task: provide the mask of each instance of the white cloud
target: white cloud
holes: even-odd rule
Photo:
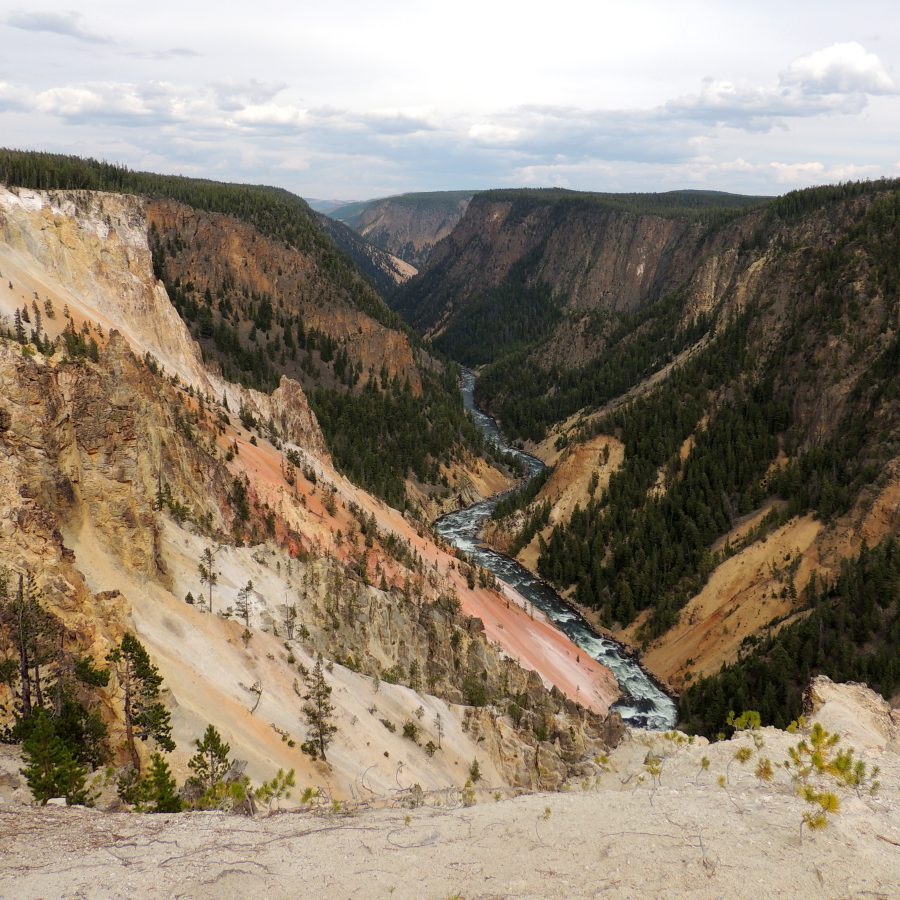
[[[23,30],[35,32],[46,32],[71,37],[83,42],[100,44],[105,43],[110,43],[110,39],[87,28],[82,24],[83,16],[79,13],[73,11],[57,12],[47,12],[25,11],[20,9],[12,12],[7,16],[5,22],[12,27]]]
[[[799,87],[805,94],[897,94],[897,86],[879,57],[856,42],[838,43],[796,59],[781,73],[780,80],[783,85]]]
[[[519,138],[521,133],[518,129],[489,122],[479,122],[470,126],[468,130],[468,136],[475,141],[484,144],[510,144]]]
[[[245,126],[252,128],[259,127],[294,128],[301,127],[309,121],[308,111],[294,106],[268,103],[248,106],[235,112],[233,118],[238,125]]]
[[[30,94],[23,86],[9,83],[4,81],[0,81],[0,110],[15,110],[27,108]]]
[[[69,86],[49,89],[41,92],[35,96],[34,103],[36,110],[42,113],[59,116],[67,119],[78,118],[120,116],[135,116],[142,117],[150,115],[152,111],[145,103],[133,86],[113,84],[90,87]]]
[[[271,100],[285,89],[286,84],[282,82],[274,83],[267,83],[253,79],[243,83],[216,83],[212,85],[219,108],[228,111],[239,111],[247,107],[267,105]]]
[[[401,190],[553,184],[596,190],[651,190],[693,185],[765,193],[805,183],[897,172],[896,133],[900,100],[888,62],[897,58],[898,36],[856,26],[860,16],[831,7],[799,30],[797,10],[783,8],[782,29],[773,32],[774,0],[737,8],[726,4],[702,12],[717,41],[686,32],[673,52],[671,28],[691,11],[648,0],[658,19],[625,3],[612,17],[571,0],[560,0],[554,11],[560,22],[581,23],[571,40],[553,43],[538,25],[538,0],[510,27],[517,40],[472,35],[463,13],[477,14],[484,1],[461,0],[451,23],[438,22],[428,3],[411,10],[396,0],[381,6],[361,5],[352,21],[323,5],[267,15],[275,0],[261,0],[253,29],[226,6],[201,16],[200,4],[183,9],[176,46],[170,28],[176,0],[158,0],[136,16],[123,5],[84,0],[73,15],[61,1],[55,12],[0,14],[5,57],[0,63],[0,126],[5,144],[79,152],[159,169],[279,184],[317,196],[361,197]],[[94,52],[96,40],[115,41],[115,51]],[[407,40],[432,28],[430,42]]]

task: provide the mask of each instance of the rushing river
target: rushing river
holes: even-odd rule
[[[598,635],[581,615],[571,608],[549,585],[537,578],[517,562],[484,546],[480,541],[481,528],[503,495],[499,495],[440,518],[434,526],[438,534],[454,546],[463,551],[480,566],[492,572],[547,615],[554,625],[584,651],[610,669],[615,677],[624,696],[613,706],[630,726],[656,730],[666,730],[674,727],[677,716],[676,706],[670,697],[665,694],[622,647],[611,639]],[[478,409],[474,402],[475,375],[468,371],[463,371],[462,395],[466,409],[488,438],[503,450],[517,457],[526,467],[529,479],[545,468],[541,461],[508,445],[504,440],[495,420]]]

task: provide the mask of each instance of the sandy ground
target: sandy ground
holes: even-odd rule
[[[457,793],[430,794],[418,809],[385,808],[348,815],[296,812],[251,820],[206,812],[162,817],[0,805],[0,836],[5,850],[0,864],[0,896],[20,899],[46,897],[242,897],[263,891],[268,897],[398,897],[402,898],[597,897],[795,898],[896,897],[900,894],[900,793],[898,789],[898,725],[866,689],[831,687],[832,697],[816,718],[854,744],[865,761],[882,765],[882,790],[874,797],[841,791],[841,808],[825,831],[800,834],[804,805],[779,765],[770,785],[756,780],[752,761],[745,766],[733,761],[737,745],[752,746],[747,735],[720,744],[682,743],[657,735],[632,731],[609,759],[609,771],[596,780],[574,785],[568,793],[531,795],[495,801],[489,788],[479,792],[474,806],[463,806]],[[761,753],[778,764],[797,737],[763,728]],[[661,760],[659,784],[647,776],[642,764],[650,751]],[[727,771],[727,791],[716,783]],[[703,756],[711,760],[708,772],[700,767]]]
[[[801,563],[813,550],[815,541],[824,526],[809,515],[792,520],[762,541],[755,542],[717,567],[702,590],[690,600],[683,610],[678,622],[666,635],[662,643],[653,644],[642,658],[653,673],[670,681],[689,670],[696,677],[718,671],[722,664],[734,660],[744,637],[760,632],[772,620],[790,613],[796,601],[785,595],[790,561],[800,558]],[[801,586],[806,583],[801,573],[797,580]]]

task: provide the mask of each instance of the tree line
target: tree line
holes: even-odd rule
[[[758,710],[763,723],[784,729],[803,713],[803,693],[811,678],[822,673],[837,682],[856,681],[865,683],[889,699],[900,685],[900,546],[892,536],[871,549],[864,545],[857,556],[843,561],[838,576],[829,584],[814,576],[803,594],[801,607],[782,628],[773,622],[768,635],[746,638],[739,659],[715,675],[703,678],[685,690],[679,701],[680,723],[685,730],[712,738],[729,730],[729,712],[745,709]]]

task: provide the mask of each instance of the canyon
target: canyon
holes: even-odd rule
[[[802,209],[788,208],[788,201],[687,191],[655,195],[590,195],[554,190],[489,191],[475,196],[457,227],[432,252],[422,273],[391,298],[391,303],[420,333],[479,372],[475,397],[527,451],[554,467],[547,483],[512,516],[486,523],[486,541],[502,552],[515,545],[517,560],[547,578],[540,559],[555,532],[566,539],[573,520],[630,474],[621,423],[629,410],[662,402],[673,376],[711,366],[717,347],[738,327],[741,361],[731,376],[710,375],[692,427],[673,439],[673,449],[656,462],[655,486],[647,477],[646,510],[664,504],[672,486],[692,466],[696,442],[749,385],[757,384],[786,409],[790,427],[777,429],[778,453],[769,461],[768,480],[805,455],[841,445],[841,433],[861,433],[856,455],[870,467],[867,477],[856,477],[840,514],[816,516],[813,510],[780,520],[787,504],[765,485],[757,503],[735,512],[738,496],[727,497],[728,523],[709,544],[715,563],[698,588],[689,588],[676,622],[659,627],[647,608],[626,620],[583,598],[570,577],[555,584],[599,628],[641,650],[648,669],[676,691],[734,661],[759,634],[803,616],[798,600],[812,578],[835,578],[844,560],[900,532],[900,457],[897,397],[881,388],[897,374],[897,292],[887,259],[897,250],[892,214],[881,225],[879,215],[896,203],[896,181],[807,192]],[[547,508],[543,523],[522,542],[526,523]]]
[[[466,564],[435,542],[425,528],[356,487],[335,470],[301,387],[286,377],[270,396],[226,381],[202,365],[201,354],[152,272],[148,235],[155,210],[137,198],[118,195],[4,190],[2,201],[2,311],[9,316],[36,296],[56,312],[42,320],[48,342],[70,329],[90,335],[98,346],[97,361],[72,362],[61,351],[24,353],[15,341],[2,345],[4,432],[3,559],[34,574],[54,615],[100,660],[127,629],[143,640],[164,677],[179,750],[172,756],[176,771],[183,772],[192,740],[208,720],[220,727],[256,779],[292,767],[305,782],[347,797],[364,771],[369,785],[386,790],[400,767],[427,788],[462,779],[474,758],[497,783],[551,785],[590,762],[590,749],[614,744],[617,728],[603,717],[618,691],[610,674],[592,659],[576,662],[577,650],[549,625],[529,619],[515,594],[469,583]],[[322,651],[331,662],[340,731],[326,769],[295,749],[300,722],[296,680]],[[252,630],[183,600],[192,591],[202,597],[196,561],[206,546],[218,547],[219,581],[212,595],[220,613],[234,607],[239,588],[253,581]],[[476,677],[486,695],[520,696],[527,712],[517,724],[465,704],[468,677]],[[446,749],[435,761],[417,744],[394,733],[407,721],[422,721],[426,731],[440,714]],[[285,604],[296,604],[306,638],[284,641],[282,618]],[[429,694],[379,678],[385,670],[422,673],[413,683],[429,684]],[[243,484],[250,506],[242,523],[231,501],[236,484]],[[232,411],[251,411],[266,427],[245,426]],[[114,734],[119,727],[111,700],[104,710]],[[263,691],[259,709],[251,713],[253,684]],[[161,489],[176,502],[158,508]]]
[[[14,612],[26,584],[59,640],[33,666],[38,698],[71,653],[100,664],[132,634],[158,669],[175,748],[166,756],[177,783],[189,780],[198,737],[214,725],[251,786],[251,822],[218,811],[138,816],[116,783],[130,761],[119,681],[96,687],[91,706],[108,733],[108,755],[89,777],[95,808],[31,808],[18,747],[0,747],[0,826],[14,854],[0,865],[0,890],[30,897],[62,892],[231,895],[264,886],[273,893],[472,894],[593,896],[599,891],[714,896],[891,894],[896,880],[900,726],[892,647],[898,624],[896,537],[900,531],[896,182],[858,183],[772,199],[688,191],[657,195],[590,195],[558,190],[404,195],[336,210],[330,224],[286,191],[129,172],[71,158],[47,157],[37,169],[60,187],[0,186],[0,463],[1,725],[14,729],[21,709]],[[318,753],[306,704],[316,671],[327,688],[334,733]],[[847,756],[803,768],[824,727]],[[289,770],[297,783],[289,796],[265,800],[264,782]],[[780,668],[758,697],[736,681]],[[143,768],[159,743],[137,742]],[[807,667],[787,671],[785,646]]]

